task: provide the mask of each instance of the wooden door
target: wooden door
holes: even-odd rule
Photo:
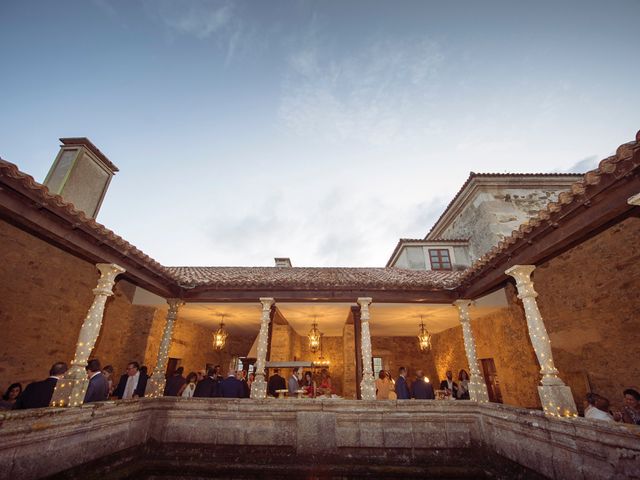
[[[503,403],[499,383],[498,376],[493,358],[488,358],[486,359],[480,359],[482,367],[484,379],[486,384],[490,401],[496,403]]]

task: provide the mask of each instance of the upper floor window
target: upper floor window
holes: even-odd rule
[[[429,256],[432,270],[452,270],[452,266],[448,249],[429,249]]]

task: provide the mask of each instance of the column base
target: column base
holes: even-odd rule
[[[145,392],[145,397],[156,398],[164,396],[164,391],[166,384],[166,378],[162,375],[152,375],[148,380]]]
[[[267,395],[267,383],[264,379],[265,376],[257,375],[254,381],[251,385],[251,389],[250,396],[251,399],[265,399]]]
[[[362,400],[376,400],[376,391],[375,382],[372,375],[364,375],[360,385],[361,393]]]
[[[539,394],[545,414],[550,416],[571,417],[577,417],[577,410],[570,387],[564,385],[560,386],[538,386],[538,390]]]
[[[470,399],[479,402],[485,403],[489,402],[489,398],[487,389],[486,385],[482,379],[472,377],[472,378],[469,384],[469,389]]]
[[[51,401],[50,406],[55,407],[66,407],[79,406],[83,404],[89,382],[85,374],[85,378],[65,378],[58,380]]]

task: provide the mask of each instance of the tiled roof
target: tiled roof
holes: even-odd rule
[[[472,171],[465,182],[453,198],[433,225],[425,237],[425,241],[431,233],[445,216],[472,181],[477,178],[488,178],[495,177],[506,178],[539,177],[576,177],[580,175],[575,173],[477,173]]]
[[[393,268],[364,268],[262,267],[166,267],[182,287],[189,288],[204,286],[217,289],[254,289],[263,288],[302,289],[386,289],[428,290],[433,289],[455,289],[458,285],[461,272],[445,271],[422,271]]]
[[[83,227],[101,242],[112,247],[126,256],[136,259],[158,273],[167,275],[167,270],[156,261],[115,233],[93,219],[86,216],[82,211],[76,210],[73,204],[65,201],[61,196],[51,193],[47,187],[37,182],[30,176],[20,171],[17,166],[0,158],[0,175],[3,179],[3,183],[16,188],[21,188],[29,192],[29,197],[43,207],[48,207],[57,214],[63,217],[76,228]]]
[[[596,169],[588,172],[583,175],[582,179],[572,184],[569,190],[560,193],[557,202],[552,202],[523,224],[508,237],[503,240],[465,270],[460,278],[464,284],[480,273],[492,262],[507,251],[511,246],[521,241],[525,241],[540,229],[551,223],[556,226],[560,225],[564,212],[575,203],[584,204],[587,198],[587,194],[601,182],[603,178],[613,176],[617,178],[623,177],[640,166],[640,130],[636,135],[636,141],[620,145],[617,150],[616,154],[601,161]]]

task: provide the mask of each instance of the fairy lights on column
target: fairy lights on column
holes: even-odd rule
[[[540,365],[542,378],[538,388],[545,414],[553,416],[573,417],[577,416],[577,411],[570,388],[559,378],[553,359],[550,341],[536,301],[537,293],[534,288],[531,276],[536,267],[532,265],[515,265],[504,272],[515,279],[518,292],[518,297],[523,303],[530,339]]]
[[[361,342],[363,365],[363,375],[360,386],[361,388],[361,395],[363,400],[376,400],[376,395],[375,382],[372,369],[372,350],[369,323],[370,316],[369,307],[373,299],[369,297],[361,297],[356,300],[361,308]]]
[[[81,327],[76,347],[76,351],[70,367],[63,379],[57,382],[51,401],[51,406],[65,407],[82,405],[89,382],[85,368],[98,337],[103,319],[105,305],[108,297],[113,295],[112,289],[115,283],[115,278],[126,270],[118,265],[101,263],[96,265],[101,274],[96,287],[93,291],[95,298]]]
[[[453,305],[457,307],[462,328],[464,343],[470,371],[469,388],[470,399],[480,402],[489,402],[487,388],[485,382],[478,365],[475,342],[472,331],[470,322],[469,307],[473,304],[472,300],[456,300]]]
[[[258,338],[256,366],[255,375],[255,379],[251,387],[251,399],[262,399],[266,398],[267,388],[267,383],[265,379],[265,373],[266,357],[268,346],[268,334],[269,328],[271,307],[275,302],[274,298],[259,298],[262,305],[261,324]]]
[[[155,398],[163,396],[166,382],[165,373],[168,361],[168,357],[172,339],[172,335],[179,308],[185,303],[181,300],[176,298],[171,298],[166,300],[169,306],[162,338],[159,349],[156,365],[152,375],[149,379],[148,383],[146,396]]]

